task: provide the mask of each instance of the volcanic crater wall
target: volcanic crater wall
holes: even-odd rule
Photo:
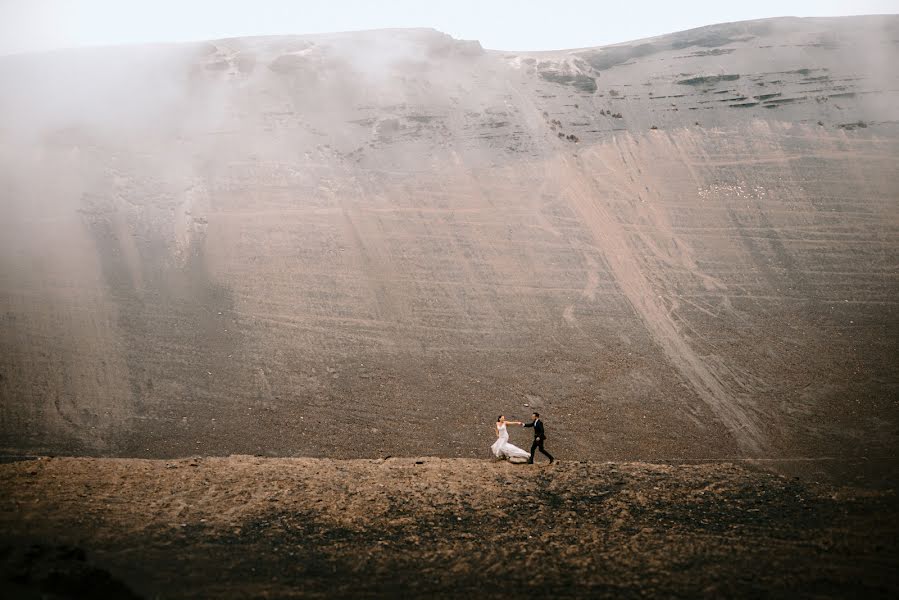
[[[429,30],[393,30],[321,36],[230,39],[187,45],[86,49],[0,58],[0,445],[5,451],[144,456],[244,453],[346,457],[396,454],[485,455],[496,414],[525,418],[534,409],[547,415],[551,446],[562,456],[589,458],[894,456],[897,431],[897,291],[899,280],[899,125],[899,18],[861,17],[838,19],[784,19],[720,25],[608,48],[538,53],[500,53]]]

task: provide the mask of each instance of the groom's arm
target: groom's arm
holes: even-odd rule
[[[531,422],[522,424],[523,427],[534,427],[535,422],[533,421]]]

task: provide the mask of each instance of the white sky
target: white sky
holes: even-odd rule
[[[508,50],[542,50],[582,47],[622,42],[714,23],[778,16],[832,16],[899,12],[899,0],[756,0],[740,2],[717,0],[337,0],[0,0],[0,54],[79,46],[199,40],[254,35],[315,33],[398,27],[431,27],[463,39],[478,39],[485,48]]]

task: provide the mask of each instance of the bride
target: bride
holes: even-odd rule
[[[507,429],[507,424],[522,425],[520,421],[506,421],[504,416],[500,414],[495,425],[497,437],[496,442],[492,445],[491,450],[496,457],[501,459],[503,458],[530,459],[530,453],[508,442],[509,436]]]

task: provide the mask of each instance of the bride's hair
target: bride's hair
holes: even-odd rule
[[[501,414],[499,417],[498,415],[497,422],[498,422],[504,418],[503,414],[502,416]]]

